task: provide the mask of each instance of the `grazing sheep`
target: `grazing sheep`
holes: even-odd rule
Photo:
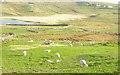
[[[44,44],[46,45],[50,45],[55,44],[51,41],[53,40],[46,40],[45,38]]]
[[[68,40],[64,40],[64,43],[68,42]]]
[[[60,60],[56,60],[56,62],[60,62]]]
[[[91,14],[90,17],[96,17],[98,15],[96,14]]]
[[[55,54],[56,57],[60,58],[60,54],[58,53]]]
[[[47,41],[44,41],[45,46],[46,45],[47,45],[51,44]]]
[[[52,40],[49,40],[50,43],[52,43]]]
[[[72,47],[74,45],[70,44],[68,45]]]
[[[28,41],[31,42],[35,42],[32,40]]]
[[[47,39],[43,40],[46,41],[47,41]]]
[[[52,63],[54,61],[50,60],[47,60],[47,62]]]
[[[90,41],[90,45],[94,45],[94,41]]]
[[[26,56],[27,54],[27,52],[25,51],[23,51],[23,55]]]
[[[30,38],[28,42],[35,42]]]
[[[80,60],[80,65],[81,67],[85,66],[89,66],[88,65],[85,60]]]
[[[80,45],[81,46],[83,46],[82,42]]]
[[[51,52],[51,50],[44,50],[44,52]]]
[[[5,41],[5,38],[2,38],[2,41]]]
[[[51,46],[52,45],[55,43],[53,41],[49,40]]]

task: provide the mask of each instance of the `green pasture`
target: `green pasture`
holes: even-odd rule
[[[19,42],[15,41],[14,42],[10,41],[9,43],[3,45],[2,56],[2,69],[3,73],[16,72],[29,73],[27,72],[34,73],[32,72],[47,73],[57,73],[55,72],[62,73],[82,73],[108,73],[119,72],[117,71],[118,67],[118,45],[114,43],[112,44],[107,44],[107,46],[104,46],[97,43],[93,46],[90,46],[88,42],[85,42],[83,46],[74,45],[73,47],[68,46],[58,47],[39,47],[34,49],[26,50],[27,52],[27,56],[25,57],[22,55],[23,51],[23,50],[18,51],[20,50],[13,51],[10,49],[10,45],[29,45],[36,44],[40,44],[44,41],[36,41],[30,44],[26,42],[28,41],[26,40],[24,40]],[[80,65],[79,61],[83,59],[86,60],[89,66],[87,67],[80,67]],[[62,58],[57,58],[55,57],[55,53],[60,53],[61,57]],[[43,51],[48,49],[52,50],[50,51],[52,52],[48,53],[47,53]],[[55,43],[63,44],[65,44],[61,42],[63,41],[55,41]],[[47,59],[53,60],[53,63],[50,63],[45,60],[49,60]],[[61,62],[56,63],[55,61],[58,59],[62,60],[61,61]],[[32,53],[32,57],[31,55]]]
[[[115,7],[112,9],[101,9],[97,7],[91,6],[87,6],[83,4],[70,2],[68,3],[60,2],[62,3],[35,3],[31,6],[27,3],[6,2],[1,5],[3,6],[2,11],[3,16],[36,16],[40,17],[41,16],[45,16],[57,14],[82,14],[88,17],[85,19],[80,20],[76,19],[67,21],[61,21],[58,23],[63,23],[71,25],[69,26],[17,26],[7,26],[3,25],[2,27],[2,31],[0,33],[3,38],[8,36],[9,33],[14,33],[15,35],[11,38],[4,41],[0,41],[2,42],[1,48],[2,47],[2,59],[2,72],[5,73],[17,72],[20,73],[117,73],[118,71],[118,37],[117,39],[118,33],[118,12],[117,5],[113,4],[108,4],[107,2],[106,5],[112,5]],[[54,41],[55,44],[65,45],[65,46],[43,47],[38,45],[43,44],[43,43],[45,39]],[[31,48],[27,50],[27,55],[25,58],[23,55],[23,51],[25,50],[12,50],[13,46],[18,46],[18,48],[21,48],[25,46],[29,47],[33,47],[35,46],[37,48]],[[80,60],[83,60],[82,59],[87,61],[88,67],[81,67],[80,64]],[[55,57],[55,53],[60,53],[61,57],[62,58],[57,58]],[[78,41],[74,43],[73,44],[73,48],[68,45],[74,40]],[[91,41],[95,41],[95,45],[92,46],[88,43]],[[49,54],[43,51],[48,49],[52,50]],[[53,60],[53,63],[50,63],[45,60],[49,60],[47,59]],[[34,42],[28,42],[30,38],[34,40]],[[66,39],[70,41],[65,43],[62,41]],[[94,17],[90,17],[91,14],[96,14],[96,16]],[[31,32],[27,30],[33,30],[37,32]],[[61,62],[56,62],[57,59],[61,60]],[[82,42],[84,46],[79,46]],[[82,40],[79,38],[83,37]],[[84,39],[86,38],[91,38],[89,39]],[[101,4],[105,4],[106,3],[101,3]]]

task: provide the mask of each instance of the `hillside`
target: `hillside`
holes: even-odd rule
[[[50,74],[57,73],[86,73],[84,74],[91,73],[108,73],[112,74],[112,73],[116,74],[119,72],[118,69],[118,48],[120,44],[120,38],[118,38],[120,33],[118,33],[118,12],[117,5],[113,4],[105,3],[89,2],[68,2],[70,3],[63,2],[59,3],[55,2],[49,3],[33,3],[29,2],[29,4],[27,3],[9,3],[5,2],[7,3],[3,3],[2,13],[3,15],[1,19],[0,18],[1,23],[0,25],[1,27],[0,38],[2,50],[1,49],[2,57],[2,73],[12,73],[8,75],[11,75],[25,73],[29,75],[29,73],[37,73],[35,74],[44,73],[52,73]],[[88,65],[88,66],[80,64],[81,60],[85,60]],[[27,55],[22,53],[27,51]],[[58,52],[61,56],[57,56]]]
[[[98,7],[92,6],[88,6],[88,4],[97,4],[97,3],[79,2],[66,2],[68,3],[64,2],[58,2],[60,3],[56,2],[57,3],[53,2],[48,3],[50,2],[41,3],[43,2],[38,3],[40,2],[34,3],[28,2],[24,3],[8,2],[3,2],[2,5],[2,15],[5,16],[43,16],[57,14],[84,14],[88,15],[94,13],[107,13],[111,12],[112,13],[117,12],[116,7],[118,5],[113,4],[103,3],[98,3],[100,4],[106,5],[110,5],[114,6],[114,8],[110,10],[108,9],[99,9]]]

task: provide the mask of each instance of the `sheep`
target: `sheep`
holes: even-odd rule
[[[64,43],[68,41],[66,40],[64,40]]]
[[[44,52],[51,52],[51,50],[44,50]]]
[[[27,54],[27,52],[25,51],[23,51],[23,55],[26,56]]]
[[[85,60],[80,60],[80,65],[81,67],[85,66],[89,66],[88,65]]]
[[[46,40],[45,38],[44,44],[46,45],[50,45],[55,44],[51,41],[53,40]]]
[[[28,42],[35,42],[30,38]]]
[[[54,61],[50,60],[47,60],[47,62],[52,63]]]
[[[35,42],[32,40],[28,41],[31,42]]]
[[[72,47],[74,45],[70,44],[68,45]]]
[[[94,45],[94,41],[90,41],[90,45]]]
[[[52,43],[52,40],[49,40],[50,43]]]
[[[43,40],[46,41],[47,41],[47,39]]]
[[[50,45],[53,45],[55,43],[51,40],[49,40]]]
[[[55,54],[56,57],[60,58],[60,54],[58,53]]]
[[[5,38],[2,38],[2,41],[5,41]]]
[[[44,41],[45,46],[46,45],[47,45],[51,44],[47,41]]]
[[[83,46],[82,42],[80,45],[81,46]]]
[[[60,62],[60,60],[56,60],[56,62]]]

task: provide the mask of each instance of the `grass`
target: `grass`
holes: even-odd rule
[[[40,72],[44,73],[49,72],[47,73],[52,72],[64,73],[68,72],[77,73],[75,72],[82,73],[103,73],[105,72],[112,73],[117,71],[118,56],[118,52],[117,50],[118,48],[116,44],[105,46],[99,45],[91,46],[87,45],[82,47],[78,46],[68,47],[70,46],[64,47],[41,47],[33,49],[27,50],[27,55],[26,57],[22,56],[22,52],[24,51],[11,51],[9,48],[10,43],[8,43],[3,46],[3,54],[4,54],[2,58],[3,58],[3,62],[4,62],[2,66],[3,66],[3,72],[36,72]],[[53,62],[54,63],[49,63],[45,61],[48,59],[50,59],[54,61],[58,58],[55,57],[55,53],[57,53],[57,52],[61,54],[61,59],[60,57],[61,62],[57,63]],[[85,59],[87,62],[89,66],[90,67],[80,67],[79,62],[81,59]],[[46,53],[43,51],[47,49],[51,49],[52,50],[50,53]],[[15,42],[15,44],[19,44],[19,42]],[[32,57],[30,57],[30,53],[32,53]],[[14,44],[12,41],[11,43]],[[9,61],[9,65],[8,63]]]
[[[3,73],[9,73],[13,72],[24,73],[54,73],[114,73],[118,72],[118,29],[117,20],[118,22],[117,14],[112,14],[117,12],[118,11],[116,7],[113,9],[101,9],[91,6],[87,6],[69,2],[70,3],[36,3],[31,7],[26,3],[11,3],[7,2],[9,3],[3,3],[3,16],[43,16],[57,14],[83,14],[87,16],[88,18],[87,19],[79,20],[78,19],[67,21],[60,21],[60,23],[66,23],[71,25],[73,26],[67,27],[60,26],[54,27],[56,26],[51,27],[45,26],[2,26],[1,38],[2,37],[7,37],[6,33],[14,33],[16,36],[6,41],[2,42],[2,69]],[[57,44],[67,45],[67,46],[59,47],[43,47],[39,46],[35,48],[27,50],[27,56],[25,57],[22,55],[23,51],[21,50],[14,50],[16,51],[11,50],[11,44],[12,46],[17,45],[19,45],[19,47],[23,47],[23,45],[26,45],[30,47],[43,43],[44,39],[47,39],[52,40]],[[69,41],[76,40],[80,42],[75,43],[73,43],[73,47],[68,46],[70,44],[68,43],[63,43],[64,38],[65,39],[71,40]],[[87,62],[89,66],[87,67],[80,67],[79,61],[82,59],[85,59]],[[57,58],[55,57],[55,53],[59,52],[62,58],[58,58],[62,61],[58,63],[55,62]],[[89,42],[91,41],[95,41],[95,45],[90,47]],[[46,53],[43,51],[47,49],[51,49],[51,53]],[[26,30],[31,29],[32,29],[38,32],[39,33],[30,32]],[[54,61],[53,63],[49,63],[45,61],[48,59],[50,59]],[[89,17],[92,14],[100,14],[93,18]],[[28,42],[29,38],[33,38],[34,42]],[[84,46],[80,46],[80,43],[84,43]],[[33,12],[29,12],[30,10],[34,10]],[[106,5],[110,5],[112,4],[108,4]],[[115,6],[117,5],[112,5]],[[31,55],[32,52],[32,57]]]
[[[27,2],[25,3],[23,2],[22,4],[17,2],[5,2],[7,3],[2,3],[2,12],[3,16],[32,16],[30,15],[35,16],[44,16],[48,15],[61,14],[82,14],[89,15],[95,13],[103,14],[104,13],[112,13],[117,12],[117,8],[115,7],[118,5],[112,4],[112,5],[116,8],[109,10],[111,9],[100,9],[96,7],[90,6],[86,6],[87,3],[85,3],[83,4],[82,2],[82,5],[76,2],[58,2],[60,3],[50,2],[47,3],[43,2],[45,3],[40,2],[34,3],[34,4],[30,6]],[[107,3],[104,5],[111,5],[111,4],[107,4]],[[103,4],[105,3],[100,3]]]

